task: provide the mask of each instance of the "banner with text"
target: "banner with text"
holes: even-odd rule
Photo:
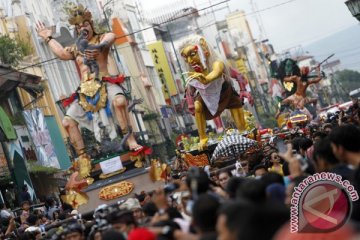
[[[157,72],[162,85],[162,87],[165,99],[167,102],[170,100],[170,96],[173,96],[177,94],[177,92],[174,79],[173,78],[172,74],[165,51],[162,41],[157,41],[157,42],[147,45],[153,60],[154,66]]]

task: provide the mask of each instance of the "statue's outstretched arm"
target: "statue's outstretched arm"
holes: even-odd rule
[[[116,35],[114,33],[110,32],[110,33],[103,34],[101,38],[101,40],[99,46],[100,44],[103,48],[105,44],[106,45],[108,45],[105,47],[109,47],[115,42],[116,38]]]
[[[39,36],[47,43],[52,51],[59,59],[64,60],[70,60],[74,59],[74,55],[71,53],[70,48],[65,48],[58,42],[52,37],[52,32],[51,28],[47,28],[43,22],[38,22],[36,25],[36,30]]]
[[[64,60],[72,60],[74,59],[74,55],[72,53],[70,48],[64,48],[60,43],[53,39],[49,42],[48,43],[49,46],[52,51],[59,59]]]
[[[315,69],[317,69],[318,76],[316,78],[309,81],[308,84],[312,84],[319,83],[322,79],[323,78],[320,70],[320,66],[319,66]]]
[[[213,64],[212,69],[212,71],[205,77],[207,82],[209,83],[217,79],[223,74],[224,68],[225,67],[223,62],[219,61],[215,61]]]
[[[314,79],[313,79],[308,82],[309,86],[311,84],[319,83],[322,79],[322,77],[318,77]]]
[[[283,81],[286,82],[294,82],[298,76],[294,75],[292,76],[284,77]]]

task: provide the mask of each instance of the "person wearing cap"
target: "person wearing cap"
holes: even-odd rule
[[[78,211],[74,209],[75,210],[72,210],[70,214],[71,216],[75,216],[79,214],[79,212]]]
[[[120,209],[123,210],[132,211],[134,217],[139,226],[144,224],[145,216],[145,215],[140,204],[139,200],[135,198],[128,198],[120,207]]]

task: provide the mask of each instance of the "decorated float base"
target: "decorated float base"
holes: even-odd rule
[[[142,191],[151,191],[164,186],[164,183],[160,181],[154,182],[150,181],[148,170],[144,168],[136,168],[134,169],[128,170],[123,173],[114,176],[106,179],[96,181],[91,185],[84,189],[83,190],[89,197],[88,203],[83,205],[79,206],[78,211],[83,214],[87,213],[92,211],[102,204],[106,204],[110,205],[115,203],[123,199],[126,199],[134,196],[134,192],[138,194]],[[123,181],[132,183],[133,187],[132,191],[126,195],[110,200],[106,200],[100,199],[100,193],[102,189],[113,184],[119,183]]]
[[[135,193],[139,194],[141,192],[154,190],[164,185],[163,181],[153,182],[151,181],[149,175],[149,170],[143,167],[139,167],[139,162],[131,158],[129,153],[127,152],[115,155],[100,159],[92,160],[93,169],[91,175],[96,180],[90,185],[80,191],[84,192],[88,197],[88,203],[78,206],[78,211],[83,214],[92,211],[102,204],[106,204],[111,205],[123,199],[126,199],[130,197],[134,197]]]
[[[215,149],[218,144],[219,143],[215,143],[208,145],[207,149],[203,150],[204,151],[195,150],[189,151],[185,151],[183,155],[183,159],[184,159],[188,166],[194,166],[203,167],[207,165],[210,165],[210,160]]]

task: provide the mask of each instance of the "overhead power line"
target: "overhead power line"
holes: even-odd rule
[[[17,69],[12,70],[8,72],[1,74],[0,77],[14,72],[19,72],[17,71],[23,70],[28,68],[33,67],[44,64],[45,63],[58,59],[57,57],[50,59],[42,61],[42,62],[37,63],[24,67]]]
[[[26,69],[32,67],[41,65],[44,63],[52,61],[58,58],[53,58],[51,59],[45,60],[38,63],[34,64],[21,68],[12,70],[7,72],[0,75],[0,77],[11,73]],[[140,32],[153,28],[153,26],[151,26],[149,27],[135,31],[132,32],[121,36],[117,36],[116,39],[128,36],[133,35]],[[193,12],[186,14],[160,23],[159,25],[174,21],[181,18],[186,17],[193,14]],[[226,0],[221,2],[220,2],[201,9],[197,10],[197,12],[202,11],[227,2],[231,0]]]
[[[26,69],[32,67],[38,66],[51,61],[58,59],[57,57],[50,59],[46,60],[21,68],[12,70],[8,72],[1,74],[0,77],[11,73]],[[297,0],[291,0],[281,3],[265,8],[257,10],[257,11],[246,13],[242,16],[247,16],[260,12],[266,11],[295,1]],[[169,20],[161,22],[162,23],[157,24],[158,26],[161,25],[189,16],[194,14],[194,12],[192,12],[176,17],[175,17]],[[203,11],[225,3],[230,1],[231,0],[226,0],[207,6],[196,11],[198,12]],[[153,26],[150,26],[130,33],[115,37],[118,38],[116,39],[136,34],[137,33],[153,28]]]
[[[275,8],[288,4],[292,2],[298,1],[296,0],[291,0],[277,4],[261,9],[251,12],[243,14],[246,16],[252,15],[258,13],[269,10]]]
[[[158,26],[171,22],[172,22],[179,19],[192,15],[194,15],[194,12],[192,12],[176,17],[175,17],[165,21],[161,22],[159,24],[155,24]],[[154,26],[150,26],[136,31],[134,31],[130,33],[115,37],[118,38],[122,38],[127,36],[134,35],[134,34],[154,28]],[[231,0],[227,0],[214,4],[213,4],[207,7],[202,8],[198,10],[195,11],[197,12],[203,11],[205,10],[219,5],[230,1]]]

